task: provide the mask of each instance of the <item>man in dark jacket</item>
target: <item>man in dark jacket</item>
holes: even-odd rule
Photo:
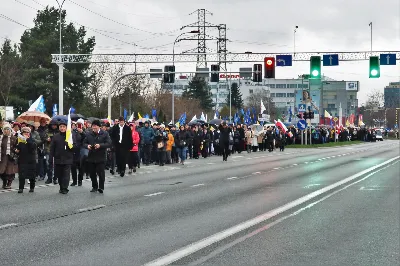
[[[223,121],[219,128],[220,132],[220,144],[222,152],[223,157],[223,161],[227,161],[227,159],[229,152],[229,142],[230,138],[231,130],[227,125],[225,121]]]
[[[85,137],[85,134],[83,130],[82,126],[77,127],[75,123],[72,126],[72,133],[73,143],[76,144],[73,148],[73,163],[71,169],[71,171],[73,182],[70,186],[82,186],[84,171],[81,166],[81,150],[83,141]]]
[[[125,174],[125,171],[129,152],[132,148],[133,145],[132,134],[130,127],[126,125],[123,117],[119,117],[119,124],[114,125],[111,138],[115,149],[116,161],[117,167],[117,171],[122,178]]]
[[[105,157],[107,149],[111,147],[111,140],[109,135],[107,132],[100,129],[101,125],[100,120],[95,120],[92,124],[92,131],[86,134],[83,145],[90,151],[87,158],[87,162],[89,166],[91,180],[92,182],[92,188],[91,192],[96,192],[103,193],[104,188],[105,176]],[[96,173],[99,177],[99,181],[98,183]]]
[[[71,167],[73,163],[73,148],[74,147],[70,148],[66,140],[67,121],[61,121],[59,124],[59,133],[55,135],[52,139],[50,147],[50,158],[54,158],[54,170],[55,176],[58,180],[60,188],[60,193],[65,194],[69,192],[68,188],[69,186],[71,171]]]

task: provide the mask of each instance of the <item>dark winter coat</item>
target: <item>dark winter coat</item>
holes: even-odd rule
[[[143,127],[141,131],[142,133],[143,144],[147,145],[152,143],[154,139],[154,130],[152,128],[148,127]]]
[[[100,130],[98,134],[92,131],[87,133],[83,144],[84,148],[88,149],[88,145],[92,145],[92,149],[88,152],[87,162],[94,163],[103,163],[105,162],[106,154],[107,149],[111,147],[112,143],[111,139],[109,135],[106,131]],[[101,145],[99,149],[94,149],[94,146],[97,144]]]
[[[132,134],[130,127],[126,125],[123,126],[122,139],[121,143],[119,142],[120,140],[120,128],[119,124],[113,126],[111,138],[114,146],[117,149],[124,149],[128,151],[132,149],[133,145]]]
[[[220,132],[220,143],[224,143],[225,144],[229,143],[230,136],[231,130],[229,127],[224,128],[221,124],[219,128]]]
[[[36,178],[36,151],[37,147],[36,144],[32,138],[28,138],[30,139],[27,139],[26,143],[21,142],[17,144],[16,149],[19,150],[18,157],[18,168],[19,178],[29,179],[33,179]]]
[[[74,148],[70,149],[67,142],[66,141],[66,133],[62,133],[60,132],[53,136],[52,141],[50,147],[50,158],[54,158],[54,164],[57,165],[72,165],[73,163]],[[76,145],[75,142],[74,145]]]

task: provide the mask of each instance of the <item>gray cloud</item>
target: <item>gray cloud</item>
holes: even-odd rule
[[[374,50],[400,50],[400,0],[392,0],[373,1],[367,0],[228,0],[139,0],[135,1],[123,0],[72,0],[80,5],[109,19],[102,18],[66,0],[67,20],[78,22],[88,27],[88,35],[96,36],[97,47],[96,51],[102,53],[115,53],[154,52],[171,53],[173,41],[178,34],[181,26],[196,22],[197,15],[187,15],[198,8],[205,8],[214,14],[206,17],[208,21],[215,24],[227,23],[228,50],[234,52],[252,51],[257,52],[293,52],[293,32],[295,25],[300,26],[296,35],[296,51],[362,51],[370,49],[370,33],[369,22],[373,21]],[[360,99],[365,102],[367,92],[375,88],[382,89],[390,81],[399,80],[400,66],[382,68],[382,78],[375,80],[368,79],[367,70],[368,66],[365,62],[341,62],[339,67],[324,68],[325,74],[337,79],[360,80],[361,84]],[[23,24],[31,26],[36,11],[13,0],[2,0],[1,13]],[[0,18],[0,38],[8,37],[17,42],[25,28],[17,24]],[[307,72],[308,67],[306,63],[296,62],[292,68],[280,68],[276,75],[280,78],[291,78],[302,72]],[[37,2],[44,5],[56,5],[55,0],[18,0],[37,9],[43,8]],[[177,48],[178,52],[196,47],[196,42],[180,42]],[[145,48],[160,46],[153,50],[135,49],[133,45],[125,43],[135,43]],[[215,50],[216,42],[209,42],[208,47]],[[215,29],[210,35],[217,36]]]

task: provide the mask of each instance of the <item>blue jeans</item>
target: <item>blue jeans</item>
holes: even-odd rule
[[[189,148],[185,147],[177,147],[177,152],[181,161],[185,161],[186,160],[187,150]]]

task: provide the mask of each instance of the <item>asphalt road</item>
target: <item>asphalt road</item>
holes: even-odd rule
[[[386,141],[336,148],[306,149],[288,149],[283,152],[268,152],[234,155],[223,163],[221,157],[212,157],[207,159],[189,160],[185,166],[177,165],[162,167],[156,166],[142,167],[137,174],[123,177],[107,176],[105,194],[90,193],[91,183],[86,181],[82,187],[72,187],[68,195],[59,195],[57,186],[40,186],[32,193],[18,194],[14,191],[0,191],[0,265],[141,265],[147,263],[173,262],[177,264],[224,265],[398,265],[400,245],[399,234],[400,214],[399,164],[400,146],[400,141]],[[348,182],[337,185],[342,179]],[[391,159],[390,163],[379,166]]]

